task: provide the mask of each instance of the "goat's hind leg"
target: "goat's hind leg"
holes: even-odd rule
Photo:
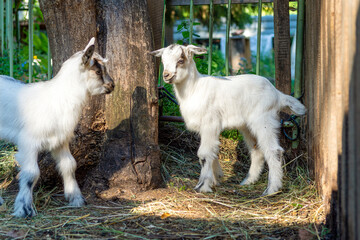
[[[85,200],[82,195],[79,187],[75,178],[76,162],[73,156],[71,155],[68,144],[64,144],[64,145],[55,150],[52,151],[52,154],[55,159],[57,163],[57,168],[63,178],[64,186],[64,193],[66,200],[68,200],[70,206],[79,207],[83,206],[85,204]]]
[[[269,168],[268,181],[268,185],[266,189],[262,195],[266,195],[274,193],[281,189],[282,185],[283,170],[282,169],[282,160],[283,150],[279,144],[278,133],[278,129],[280,128],[280,124],[276,117],[276,114],[270,114],[263,116],[259,116],[259,121],[253,123],[252,125],[253,129],[252,129],[256,136],[260,148],[264,154],[265,160],[267,163]],[[266,121],[262,121],[261,119],[266,119]]]
[[[251,162],[250,168],[248,173],[246,177],[240,184],[241,185],[247,185],[255,183],[259,178],[264,166],[264,156],[262,152],[257,145],[256,138],[252,135],[248,129],[242,129],[241,131],[243,135],[245,141],[249,150]]]
[[[220,185],[221,178],[224,176],[220,163],[218,159],[219,158],[215,158],[213,162],[213,168],[216,181],[215,185]]]
[[[16,158],[20,166],[19,183],[19,192],[16,198],[14,207],[14,211],[13,215],[19,217],[31,217],[36,215],[35,211],[33,207],[33,189],[40,175],[40,171],[37,162],[37,151],[25,151],[19,146],[19,151],[16,155]]]

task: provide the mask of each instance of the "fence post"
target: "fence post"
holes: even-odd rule
[[[300,98],[302,94],[301,86],[302,78],[302,73],[303,51],[303,45],[304,23],[304,0],[300,0],[298,1],[297,22],[296,43],[296,49],[295,70],[294,91],[294,97],[296,98]],[[299,140],[298,139],[295,141],[293,141],[292,146],[293,149],[297,149],[299,144]],[[293,138],[297,136],[299,134],[296,129],[294,129],[293,134]],[[295,121],[299,121],[298,119]]]
[[[210,0],[209,13],[210,13],[209,20],[209,45],[208,62],[208,75],[211,75],[212,65],[212,53],[213,47],[212,49],[213,37],[213,15],[214,13],[213,0]]]
[[[193,0],[191,0],[190,3],[190,27],[189,40],[189,44],[192,44],[193,42],[193,30],[194,14],[194,10],[193,12],[194,5]]]
[[[33,22],[33,0],[29,0],[28,4],[29,16],[29,82],[31,83],[33,79],[33,33],[34,29]]]
[[[9,53],[10,71],[10,76],[13,77],[13,23],[12,4],[12,0],[6,0],[6,24],[7,28],[6,32],[7,36],[7,48],[9,49]]]
[[[225,73],[227,77],[229,74],[229,37],[230,33],[231,15],[231,0],[228,0],[227,17],[226,34],[226,46],[225,59],[226,57],[225,66]]]
[[[166,5],[166,0],[164,0],[163,12],[162,19],[162,27],[161,44],[161,48],[164,48],[165,44],[165,23]],[[161,62],[160,63],[158,78],[158,84],[159,86],[163,86],[164,84],[162,76],[163,68],[163,66]]]
[[[290,32],[289,9],[289,2],[281,0],[274,0],[274,45],[275,67],[275,85],[277,89],[286,94],[291,94],[291,69],[290,46]]]
[[[5,39],[4,32],[4,0],[0,0],[0,30],[1,40],[0,38],[1,44],[0,48],[1,52],[1,56],[3,56],[4,48],[4,43]]]
[[[262,0],[259,0],[258,5],[258,19],[257,36],[257,48],[256,65],[256,74],[259,75],[260,75],[260,54],[261,36],[261,29],[262,11]]]

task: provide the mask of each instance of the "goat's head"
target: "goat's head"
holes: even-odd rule
[[[95,38],[92,38],[86,47],[81,53],[82,54],[81,63],[84,70],[87,74],[86,81],[88,91],[92,95],[96,95],[105,93],[106,94],[111,93],[114,89],[114,82],[112,78],[108,74],[106,69],[105,64],[108,60],[105,58],[101,57],[98,53],[94,52],[95,47],[94,42],[95,44]]]
[[[174,44],[164,48],[151,52],[150,54],[158,57],[162,57],[162,61],[164,68],[163,74],[163,78],[166,83],[179,83],[188,77],[190,67],[196,68],[193,58],[194,54],[203,54],[207,52],[207,50],[203,48],[192,45],[184,46]]]

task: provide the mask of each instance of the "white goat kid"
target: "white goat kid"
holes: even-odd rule
[[[241,131],[248,146],[251,158],[251,165],[247,176],[240,185],[252,184],[258,180],[264,164],[264,157],[269,167],[268,185],[263,195],[271,194],[278,191],[282,186],[282,179],[283,173],[281,164],[283,150],[279,144],[278,133],[280,126],[278,114],[281,109],[288,108],[297,115],[305,115],[306,109],[297,99],[279,92],[266,78],[255,75],[242,75],[226,77],[216,77],[203,75],[198,72],[193,58],[193,54],[204,54],[207,50],[191,45],[187,46],[172,45],[150,53],[155,56],[161,57],[164,68],[163,77],[165,82],[174,84],[175,93],[180,105],[180,110],[188,129],[200,134],[201,140],[198,155],[202,168],[198,184],[195,189],[201,192],[212,192],[212,187],[218,184],[223,173],[217,157],[219,149],[219,135],[225,129],[237,129]]]
[[[57,167],[63,178],[65,196],[71,206],[81,207],[85,202],[75,178],[76,161],[69,151],[69,144],[83,108],[90,95],[95,95],[112,92],[114,88],[114,82],[108,74],[104,65],[107,60],[94,52],[96,39],[92,38],[84,50],[76,53],[63,64],[58,74],[51,80],[44,82],[26,84],[6,76],[0,76],[0,137],[8,140],[18,145],[19,151],[16,155],[16,159],[20,166],[19,192],[16,198],[13,215],[20,217],[30,217],[35,215],[32,202],[32,196],[33,188],[39,178],[40,172],[37,161],[39,151],[50,150],[57,163]]]

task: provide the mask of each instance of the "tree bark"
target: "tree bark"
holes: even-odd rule
[[[275,33],[274,40],[275,64],[275,84],[276,88],[286,94],[291,94],[291,69],[290,46],[290,33],[289,10],[289,1],[275,0],[274,3],[274,29]]]
[[[155,61],[147,52],[154,50],[146,0],[57,0],[53,1],[39,0],[47,29],[54,65],[54,73],[57,73],[62,63],[74,53],[83,49],[91,37],[95,36],[97,45],[96,51],[101,55],[108,58],[107,68],[110,75],[114,79],[116,87],[113,93],[109,95],[92,97],[90,103],[85,107],[78,127],[76,131],[76,137],[71,146],[72,153],[78,162],[77,179],[88,190],[100,192],[109,189],[123,189],[128,187],[139,190],[157,187],[161,183],[160,166],[160,155],[158,145],[158,100],[156,78]],[[48,169],[49,160],[44,158],[39,162]]]

